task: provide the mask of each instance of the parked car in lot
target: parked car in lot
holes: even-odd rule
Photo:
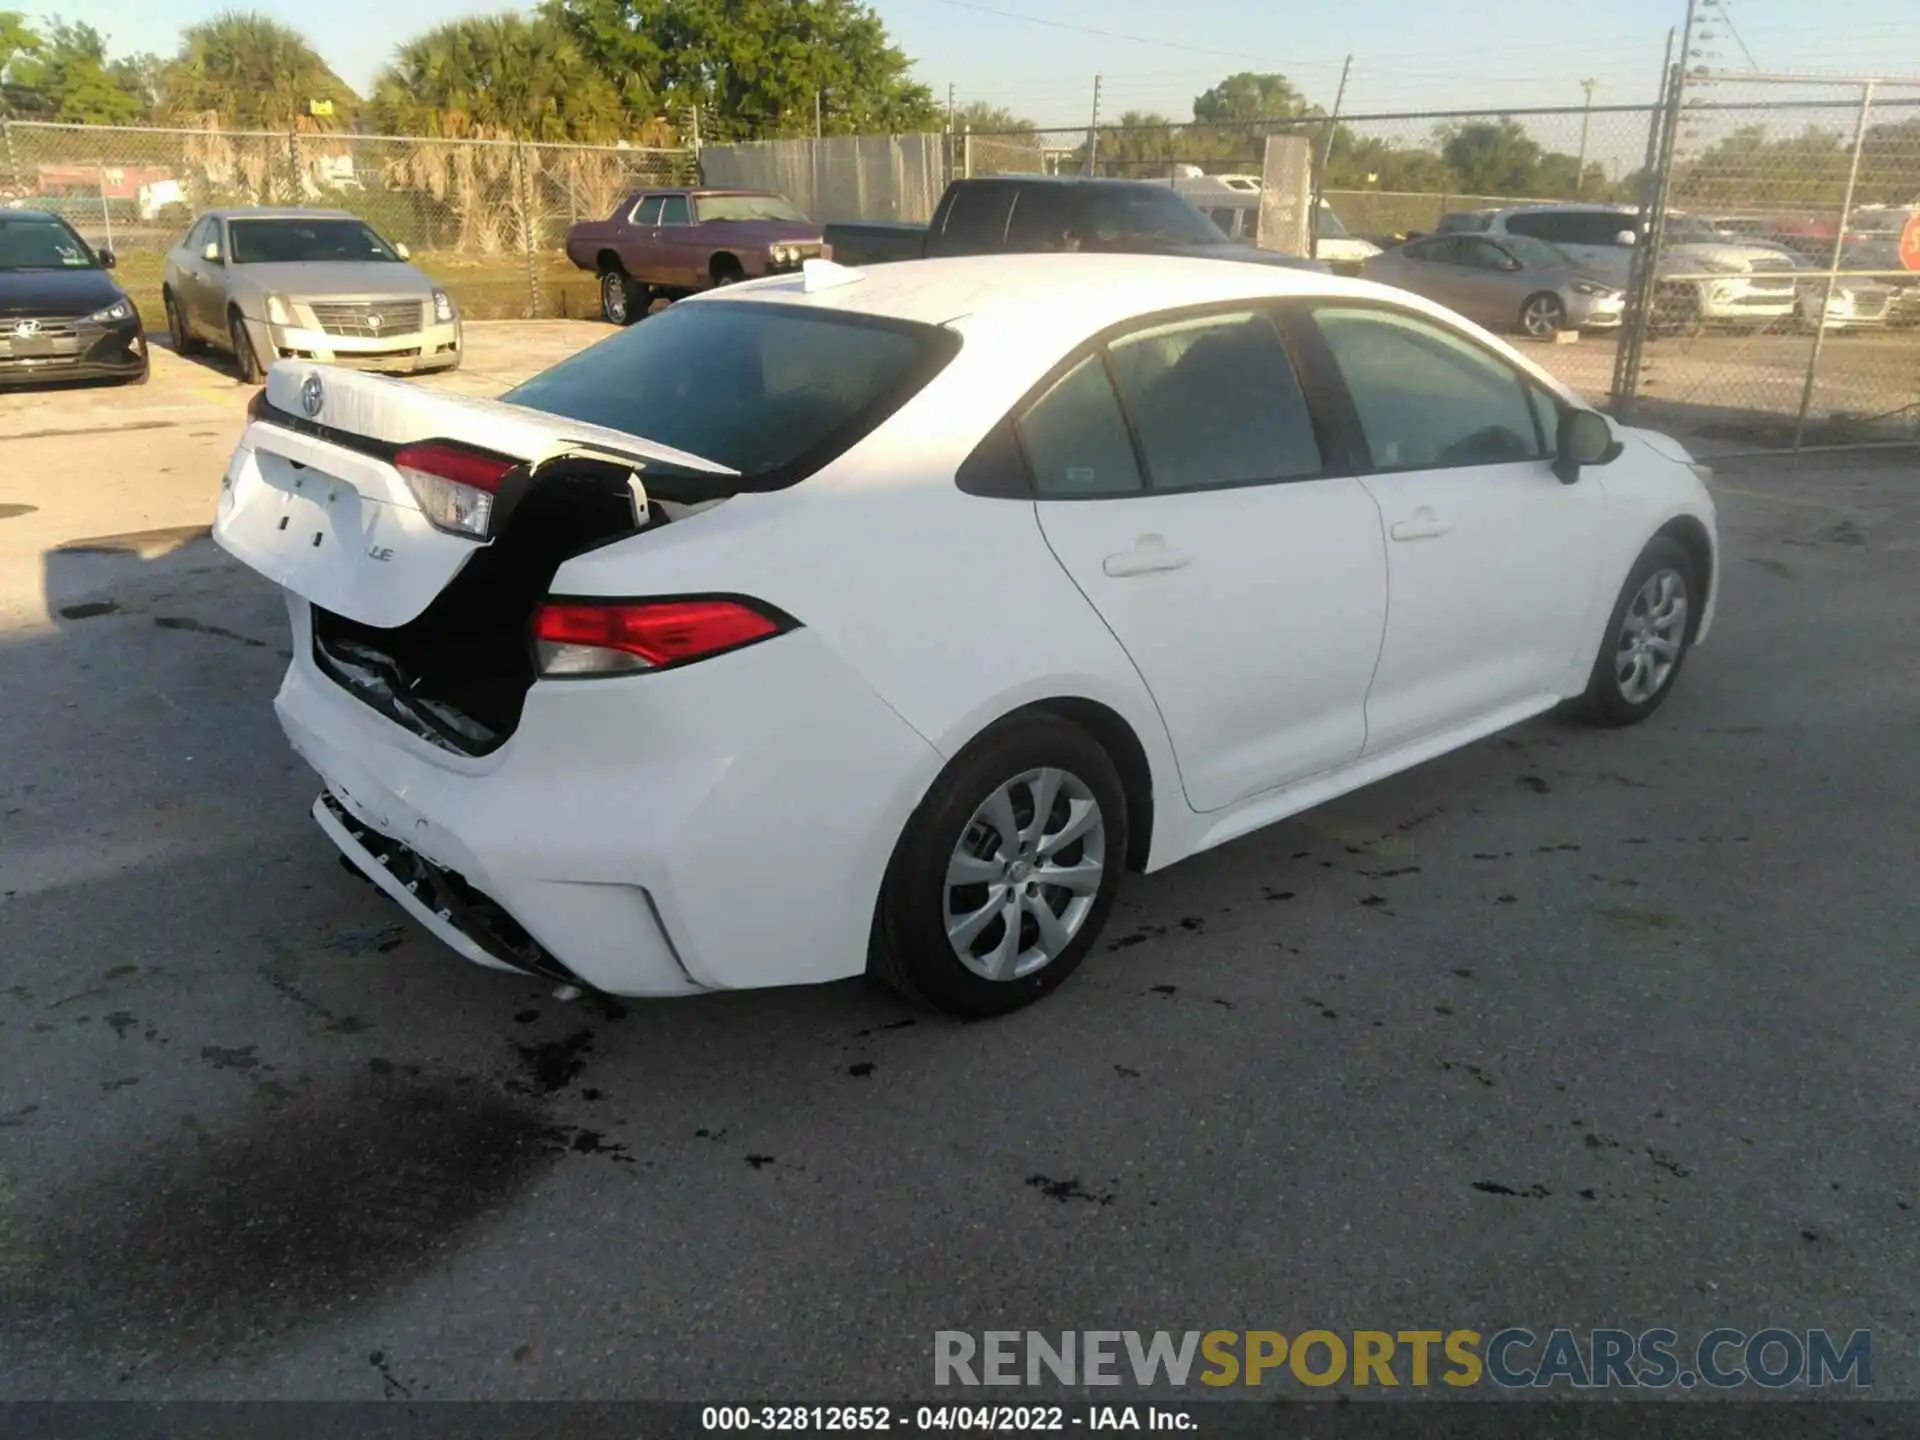
[[[1455,234],[1425,237],[1384,253],[1363,265],[1362,276],[1424,295],[1492,329],[1516,330],[1538,340],[1550,338],[1564,330],[1618,328],[1622,321],[1624,292],[1608,280],[1579,266],[1564,252],[1546,242],[1509,234],[1496,240],[1487,236]]]
[[[927,226],[886,223],[833,224],[824,233],[836,261],[862,265],[909,259],[1011,253],[1120,253],[1182,256],[1326,271],[1325,262],[1261,250],[1229,239],[1206,215],[1163,183],[1064,176],[1003,175],[951,182]]]
[[[1797,311],[1798,293],[1794,259],[1778,246],[1735,239],[1693,217],[1676,213],[1667,216],[1653,316],[1656,329],[1670,333],[1695,330],[1706,325],[1759,326],[1791,322]],[[1544,204],[1454,213],[1442,217],[1436,233],[1524,236],[1553,243],[1581,266],[1623,290],[1628,283],[1633,249],[1645,243],[1644,225],[1635,211],[1626,207],[1592,204]]]
[[[294,747],[324,778],[314,817],[351,864],[469,960],[629,995],[670,995],[842,978],[866,970],[960,1014],[1002,1013],[1052,990],[1093,950],[1125,870],[1155,870],[1575,699],[1609,725],[1643,721],[1663,703],[1715,612],[1719,568],[1713,502],[1681,445],[1610,421],[1517,351],[1430,301],[1389,287],[1275,267],[1123,255],[983,256],[851,270],[830,262],[693,298],[572,357],[495,400],[472,400],[305,362],[276,363],[223,479],[213,534],[225,549],[285,589],[295,643],[275,707]]]
[[[140,384],[149,377],[149,356],[138,308],[109,274],[116,262],[111,251],[93,249],[66,220],[47,212],[0,208],[0,385],[70,379],[117,379]]]
[[[821,231],[786,199],[763,191],[680,189],[641,190],[624,198],[609,219],[578,223],[567,231],[566,252],[575,266],[599,274],[602,316],[612,324],[625,324],[646,314],[654,298],[672,299],[745,280],[795,270],[806,260],[827,254]]]
[[[168,327],[177,349],[187,354],[209,345],[231,352],[242,380],[256,383],[275,359],[301,359],[406,373],[456,368],[461,359],[462,329],[458,310],[448,293],[410,263],[405,245],[392,244],[351,213],[335,210],[252,207],[210,211],[200,216],[167,255],[163,291]]]
[[[1173,178],[1163,182],[1201,211],[1229,240],[1252,245],[1258,234],[1258,215],[1264,186],[1260,176],[1240,174],[1207,175],[1194,166],[1184,164]],[[1368,240],[1352,236],[1325,198],[1319,201],[1317,230],[1313,251],[1315,258],[1326,262],[1335,274],[1359,274],[1364,263],[1381,253],[1381,247]]]

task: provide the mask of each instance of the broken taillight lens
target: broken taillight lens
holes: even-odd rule
[[[441,531],[479,539],[487,536],[499,485],[519,462],[507,458],[444,442],[431,442],[403,447],[392,460],[427,519]]]
[[[542,604],[534,616],[533,635],[540,674],[551,677],[610,675],[639,672],[686,664],[733,650],[793,628],[793,622],[750,601],[725,597],[637,602],[564,601]]]

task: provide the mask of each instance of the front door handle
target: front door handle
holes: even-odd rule
[[[1390,532],[1392,539],[1397,542],[1408,542],[1441,537],[1451,532],[1453,525],[1441,519],[1430,509],[1423,508],[1416,511],[1412,519],[1394,523]]]
[[[1110,577],[1122,578],[1179,569],[1192,563],[1194,556],[1189,552],[1168,548],[1163,537],[1156,535],[1141,536],[1133,550],[1108,556],[1103,562],[1103,572]]]

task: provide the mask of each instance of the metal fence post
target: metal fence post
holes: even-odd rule
[[[1657,287],[1656,268],[1671,182],[1675,147],[1685,87],[1686,66],[1682,63],[1669,66],[1663,104],[1654,110],[1648,139],[1646,172],[1639,207],[1642,241],[1631,258],[1626,304],[1610,399],[1614,415],[1622,421],[1629,421],[1637,404],[1645,344],[1655,316]],[[1668,55],[1672,53],[1673,37],[1669,34]]]
[[[106,241],[105,249],[113,249],[113,237],[111,211],[107,191],[106,168],[103,163],[96,166],[98,173],[98,186],[102,209]]]
[[[1802,446],[1817,380],[1826,327],[1826,317],[1837,282],[1837,274],[1842,262],[1875,91],[1876,81],[1867,78],[1862,84],[1862,92],[1848,174],[1820,304],[1814,320],[1813,338],[1791,448],[1798,451]]]
[[[969,122],[965,127],[963,137],[962,166],[962,178],[973,178],[973,131]]]
[[[538,318],[540,310],[540,295],[537,244],[532,203],[532,187],[527,155],[528,145],[516,142],[514,160],[517,172],[518,206],[520,213],[528,292],[528,319]]]

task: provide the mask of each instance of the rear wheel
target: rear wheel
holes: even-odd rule
[[[1691,338],[1700,335],[1706,326],[1700,298],[1696,288],[1688,284],[1673,284],[1659,287],[1654,298],[1651,330],[1654,335]]]
[[[980,1017],[1007,1013],[1042,997],[1067,979],[1094,943],[1111,909],[1128,848],[1125,795],[1111,758],[1084,730],[1054,715],[1036,713],[1016,718],[985,734],[953,760],[911,819],[890,863],[876,915],[871,970],[880,980],[957,1015]]]
[[[204,348],[203,343],[193,336],[172,292],[168,290],[163,293],[163,307],[169,335],[176,353],[184,356],[196,354]]]
[[[240,313],[236,310],[230,314],[229,329],[236,373],[244,384],[258,384],[263,378],[265,373],[254,348],[249,331]]]
[[[1528,298],[1522,305],[1519,317],[1520,330],[1532,338],[1546,340],[1553,338],[1566,327],[1567,316],[1564,304],[1556,294],[1543,292]]]
[[[1615,606],[1581,706],[1591,719],[1608,726],[1625,726],[1644,720],[1663,704],[1682,670],[1696,624],[1701,582],[1692,557],[1677,541],[1659,536],[1646,548],[1630,573]]]
[[[629,325],[645,311],[645,305],[640,303],[632,280],[619,267],[602,270],[600,277],[600,298],[603,318],[607,323],[617,326]]]

